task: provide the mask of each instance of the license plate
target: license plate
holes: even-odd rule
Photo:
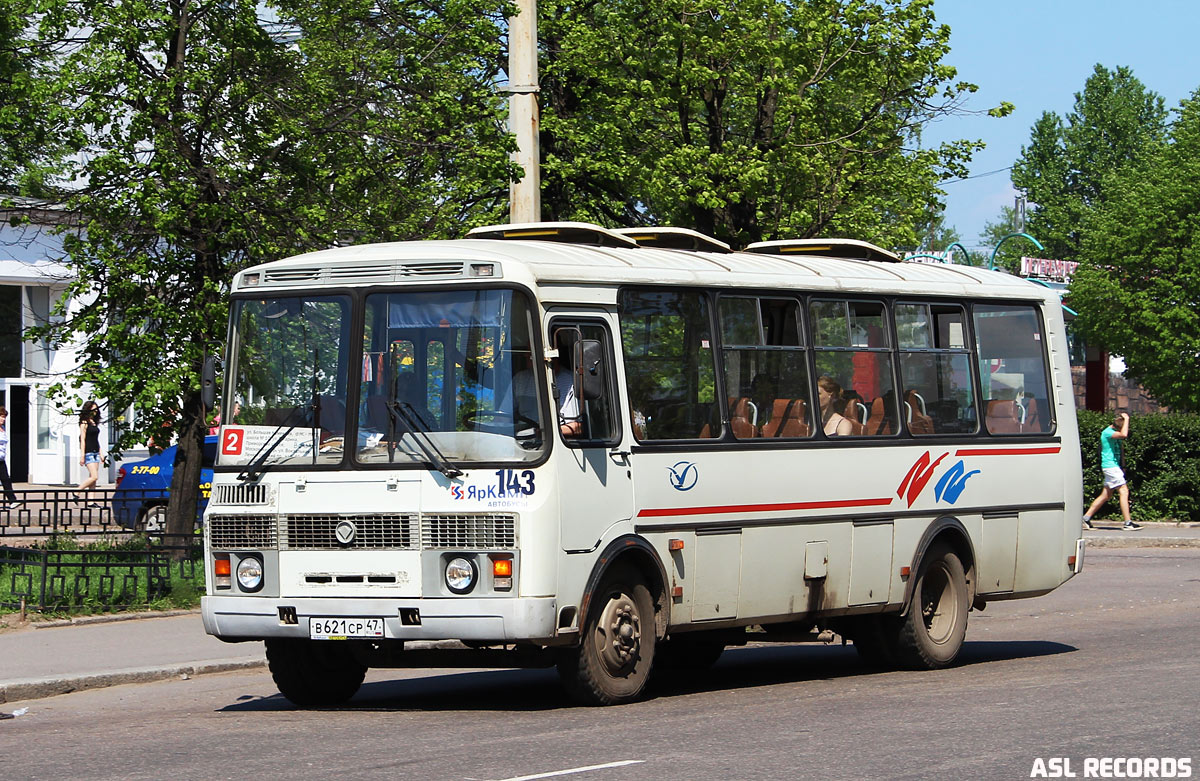
[[[357,638],[382,638],[384,634],[383,618],[310,618],[309,633],[311,639],[335,640]]]

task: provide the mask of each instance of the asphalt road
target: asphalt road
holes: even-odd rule
[[[0,774],[7,779],[266,779],[270,778],[503,779],[559,778],[604,781],[635,779],[1026,779],[1055,758],[1067,758],[1077,778],[1125,769],[1150,778],[1148,759],[1186,760],[1192,777],[1200,775],[1200,662],[1200,549],[1113,549],[1089,551],[1086,571],[1049,596],[988,606],[984,613],[972,613],[961,666],[937,672],[872,672],[861,666],[852,648],[767,645],[728,650],[714,670],[690,682],[659,685],[649,701],[617,708],[578,708],[567,702],[552,671],[373,671],[349,707],[322,711],[298,711],[277,694],[267,672],[251,671],[114,687],[4,706],[29,711],[0,725]]]

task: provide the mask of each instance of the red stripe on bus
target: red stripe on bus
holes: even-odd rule
[[[1061,447],[1044,447],[1042,448],[979,449],[961,449],[956,451],[956,456],[979,456],[1002,455],[1023,455],[1056,454],[1061,451]]]
[[[893,503],[891,497],[876,499],[864,499],[767,504],[717,506],[682,508],[645,509],[638,511],[638,517],[661,517],[687,515],[701,515],[756,512],[769,512],[795,510],[831,509],[839,508],[885,506]]]

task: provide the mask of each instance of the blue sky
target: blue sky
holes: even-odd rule
[[[1200,0],[935,0],[934,12],[940,22],[950,25],[952,50],[944,61],[958,69],[958,78],[980,86],[964,107],[981,113],[1007,99],[1017,107],[1008,117],[966,116],[949,118],[928,126],[923,135],[926,145],[955,138],[982,139],[988,147],[973,157],[970,180],[945,183],[947,224],[955,227],[967,247],[976,248],[985,223],[999,219],[1001,207],[1013,205],[1013,192],[1007,171],[981,176],[1011,166],[1028,140],[1032,126],[1045,110],[1064,116],[1071,111],[1075,96],[1098,62],[1110,69],[1126,65],[1147,88],[1160,94],[1171,109],[1200,86]]]

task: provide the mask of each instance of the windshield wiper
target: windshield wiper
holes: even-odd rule
[[[408,430],[428,461],[440,472],[448,478],[452,478],[462,475],[463,471],[453,464],[437,446],[433,439],[421,424],[419,417],[408,402],[387,401],[387,406],[389,410]]]

